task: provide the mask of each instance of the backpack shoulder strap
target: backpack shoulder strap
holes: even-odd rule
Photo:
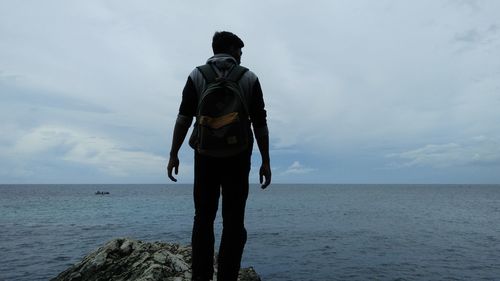
[[[204,78],[207,84],[212,82],[216,80],[217,76],[214,69],[209,65],[207,64],[199,66],[196,68],[200,71]]]
[[[249,69],[241,66],[239,65],[235,65],[231,70],[226,79],[230,81],[238,83],[239,81],[243,76]],[[239,91],[236,91],[240,97],[242,101],[245,112],[248,116],[249,112],[246,96],[245,98],[245,93],[241,91],[242,90],[240,86],[238,86]]]
[[[228,80],[236,82],[240,80],[242,77],[249,69],[239,65],[235,65],[229,74],[227,78]]]

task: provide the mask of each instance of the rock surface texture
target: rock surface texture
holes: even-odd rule
[[[129,239],[120,238],[111,241],[95,251],[86,256],[83,260],[61,273],[50,281],[160,281],[191,281],[191,249],[190,247],[160,242],[152,242],[152,243]],[[243,281],[260,281],[261,279],[251,267],[249,268],[241,269],[238,280]]]

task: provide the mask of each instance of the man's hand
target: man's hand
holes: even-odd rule
[[[176,176],[178,174],[179,160],[177,156],[171,156],[169,160],[169,162],[167,166],[167,170],[168,176],[172,181],[177,182],[177,179],[173,177],[172,172],[172,171],[175,167],[175,169],[174,171]]]
[[[270,163],[268,162],[263,162],[260,168],[259,175],[259,177],[262,190],[263,189],[267,188],[271,182],[271,172]],[[263,184],[263,180],[265,177],[265,181]]]

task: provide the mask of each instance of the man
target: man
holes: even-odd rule
[[[259,173],[261,188],[265,188],[271,183],[271,175],[268,131],[262,91],[257,75],[250,71],[246,71],[239,77],[237,82],[245,98],[247,105],[249,121],[245,123],[248,131],[248,147],[235,155],[227,157],[216,157],[205,154],[195,147],[194,198],[195,212],[192,236],[192,280],[212,280],[213,275],[214,237],[213,223],[216,216],[220,194],[222,193],[222,206],[223,228],[218,258],[218,266],[217,281],[237,280],[240,265],[247,234],[244,225],[245,206],[249,188],[249,176],[253,139],[250,123],[253,128],[253,132],[261,155],[262,161]],[[197,117],[194,132],[201,118],[197,116],[200,95],[205,91],[208,83],[204,73],[197,67],[190,73],[182,94],[182,100],[174,130],[169,162],[167,168],[168,176],[172,181],[176,181],[172,174],[173,170],[177,175],[179,165],[178,152],[185,138],[194,117]],[[207,63],[218,77],[227,77],[231,71],[239,66],[244,45],[243,41],[237,36],[230,32],[224,31],[214,33],[212,42],[213,56],[208,59]],[[196,138],[193,134],[191,139]]]

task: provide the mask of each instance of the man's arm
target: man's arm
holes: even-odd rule
[[[261,188],[265,189],[271,182],[271,172],[269,150],[269,135],[266,118],[267,114],[265,108],[261,86],[259,80],[257,79],[254,84],[252,88],[252,100],[250,112],[251,117],[255,136],[262,159],[262,163],[259,172],[259,179],[261,184]]]
[[[183,143],[192,122],[193,117],[195,113],[197,104],[196,95],[196,90],[193,82],[191,78],[188,78],[182,94],[182,101],[179,110],[179,114],[176,121],[174,129],[171,148],[170,153],[170,157],[169,162],[167,166],[167,170],[168,176],[172,181],[176,182],[178,180],[172,176],[172,170],[174,170],[175,174],[178,174],[179,159],[178,158],[178,152]]]
[[[262,159],[262,163],[259,172],[259,180],[261,184],[261,188],[264,189],[268,187],[271,182],[271,171],[269,151],[269,139],[268,130],[267,126],[259,128],[254,128],[254,132],[255,136]],[[262,180],[265,178],[265,181]]]
[[[178,180],[172,176],[172,171],[174,168],[175,175],[179,174],[178,173],[178,167],[179,165],[178,152],[186,136],[192,121],[192,117],[188,117],[180,115],[177,118],[174,129],[169,162],[167,166],[167,170],[168,176],[172,181],[176,182]]]

